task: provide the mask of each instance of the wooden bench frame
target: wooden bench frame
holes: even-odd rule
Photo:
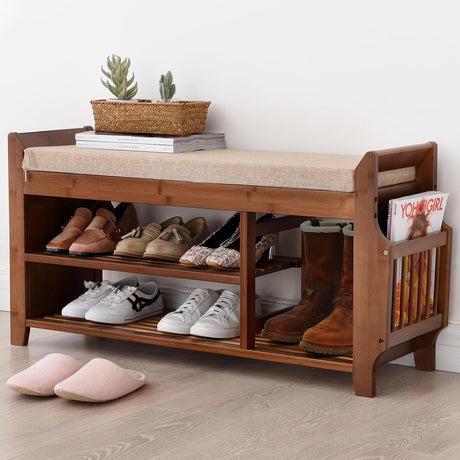
[[[431,371],[435,369],[435,341],[441,329],[447,325],[448,315],[452,229],[445,223],[441,232],[416,240],[392,243],[382,234],[378,219],[386,216],[389,198],[436,189],[437,148],[435,143],[431,143],[366,153],[355,171],[353,193],[237,185],[226,185],[32,171],[25,177],[22,167],[23,152],[26,147],[75,144],[74,133],[90,128],[9,134],[10,250],[11,290],[11,344],[27,345],[30,327],[36,327],[209,352],[351,372],[356,394],[371,397],[376,394],[375,368],[379,365],[414,351],[416,369]],[[254,242],[257,234],[296,227],[306,216],[331,217],[354,220],[354,308],[353,331],[354,352],[352,357],[328,357],[304,353],[292,346],[271,343],[258,335],[263,319],[255,317],[255,277],[296,264],[291,262],[276,267],[256,268],[254,264]],[[241,211],[241,269],[237,272],[179,267],[175,264],[120,260],[113,256],[90,258],[51,254],[43,251],[45,244],[79,204],[96,199],[151,204]],[[217,341],[157,333],[155,319],[124,326],[110,326],[63,318],[58,314],[64,304],[81,293],[81,282],[85,279],[101,279],[103,269],[235,284],[240,284],[241,300],[241,339]],[[435,310],[433,314],[396,329],[393,323],[394,261],[398,258],[428,251],[437,247]],[[379,188],[377,182],[378,172],[414,166],[416,171],[415,181]],[[267,223],[256,224],[255,212],[269,212],[288,216]],[[65,282],[66,290],[58,289]]]

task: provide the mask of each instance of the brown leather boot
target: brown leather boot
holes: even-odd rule
[[[352,223],[343,228],[344,238],[343,261],[342,278],[339,293],[337,297],[334,301],[334,308],[331,314],[317,325],[305,331],[299,346],[305,351],[330,355],[347,355],[352,353],[353,349],[353,234]]]
[[[292,343],[299,343],[305,330],[316,324],[329,315],[332,310],[332,302],[338,290],[340,280],[342,252],[342,229],[343,223],[329,222],[319,222],[316,218],[301,224],[302,236],[302,296],[298,304],[290,310],[286,312],[269,319],[265,324],[261,334],[273,341]]]

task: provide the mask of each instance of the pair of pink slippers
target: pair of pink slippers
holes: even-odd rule
[[[104,402],[119,398],[141,387],[145,382],[145,377],[141,372],[123,369],[109,360],[101,358],[94,358],[84,366],[71,356],[59,353],[51,353],[28,368],[9,378],[7,382],[7,387],[24,394],[39,396],[49,396],[56,395],[66,399],[90,402]]]

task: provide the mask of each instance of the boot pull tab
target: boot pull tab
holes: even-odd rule
[[[349,288],[340,288],[339,294],[338,295],[334,303],[334,306],[344,309],[353,309],[353,290]]]

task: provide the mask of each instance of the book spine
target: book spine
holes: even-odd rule
[[[392,240],[392,229],[393,217],[392,219],[393,213],[394,200],[389,200],[388,209],[387,228],[387,237],[391,242]]]
[[[112,142],[112,143],[135,144],[160,145],[165,145],[174,146],[174,139],[170,138],[136,136],[124,135],[98,134],[90,134],[83,132],[81,133],[77,133],[75,136],[76,141],[98,142],[103,143]]]
[[[174,153],[174,146],[163,145],[141,144],[128,143],[112,142],[98,142],[92,141],[76,140],[76,146],[81,148],[100,149],[116,150],[129,151],[140,151],[162,153]]]

